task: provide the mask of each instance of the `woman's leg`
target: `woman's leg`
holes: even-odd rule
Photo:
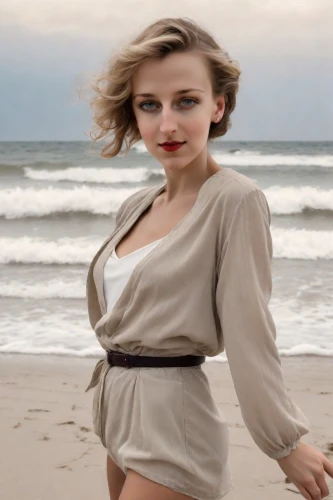
[[[165,486],[152,481],[144,477],[133,470],[129,470],[120,496],[119,500],[169,500],[195,500],[191,497],[174,491]]]
[[[110,496],[110,500],[118,500],[120,496],[126,477],[124,473],[107,454],[107,477]]]

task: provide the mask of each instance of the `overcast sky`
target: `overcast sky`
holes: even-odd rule
[[[190,17],[211,32],[241,66],[242,76],[236,109],[232,116],[233,126],[224,138],[231,140],[333,140],[333,0],[94,0],[0,0],[0,140],[86,140],[85,131],[89,131],[91,124],[91,114],[88,102],[78,99],[76,91],[77,77],[82,83],[85,74],[98,72],[112,53],[134,37],[146,25],[162,17]]]

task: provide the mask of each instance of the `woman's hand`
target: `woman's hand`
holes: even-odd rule
[[[288,456],[277,460],[281,468],[286,475],[299,490],[305,499],[310,500],[321,500],[329,495],[329,491],[325,477],[325,470],[333,479],[333,463],[320,451],[301,441],[296,449],[292,450]]]

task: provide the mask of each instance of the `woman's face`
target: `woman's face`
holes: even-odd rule
[[[214,99],[208,68],[202,55],[192,52],[190,53],[172,53],[162,59],[148,59],[139,66],[132,79],[132,104],[139,131],[147,149],[166,169],[180,169],[193,162],[206,147],[211,122],[215,122],[217,118],[221,119],[224,111],[224,100],[223,96]],[[185,142],[180,148],[172,152],[164,150],[161,144],[173,141]]]

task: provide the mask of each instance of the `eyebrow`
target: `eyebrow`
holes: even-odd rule
[[[185,94],[192,91],[197,91],[205,93],[204,92],[204,91],[200,89],[192,88],[188,88],[190,89],[185,89],[177,91],[176,94]],[[154,97],[154,94],[148,93],[143,93],[141,94],[137,94],[133,96],[133,100],[134,99],[137,97]]]

